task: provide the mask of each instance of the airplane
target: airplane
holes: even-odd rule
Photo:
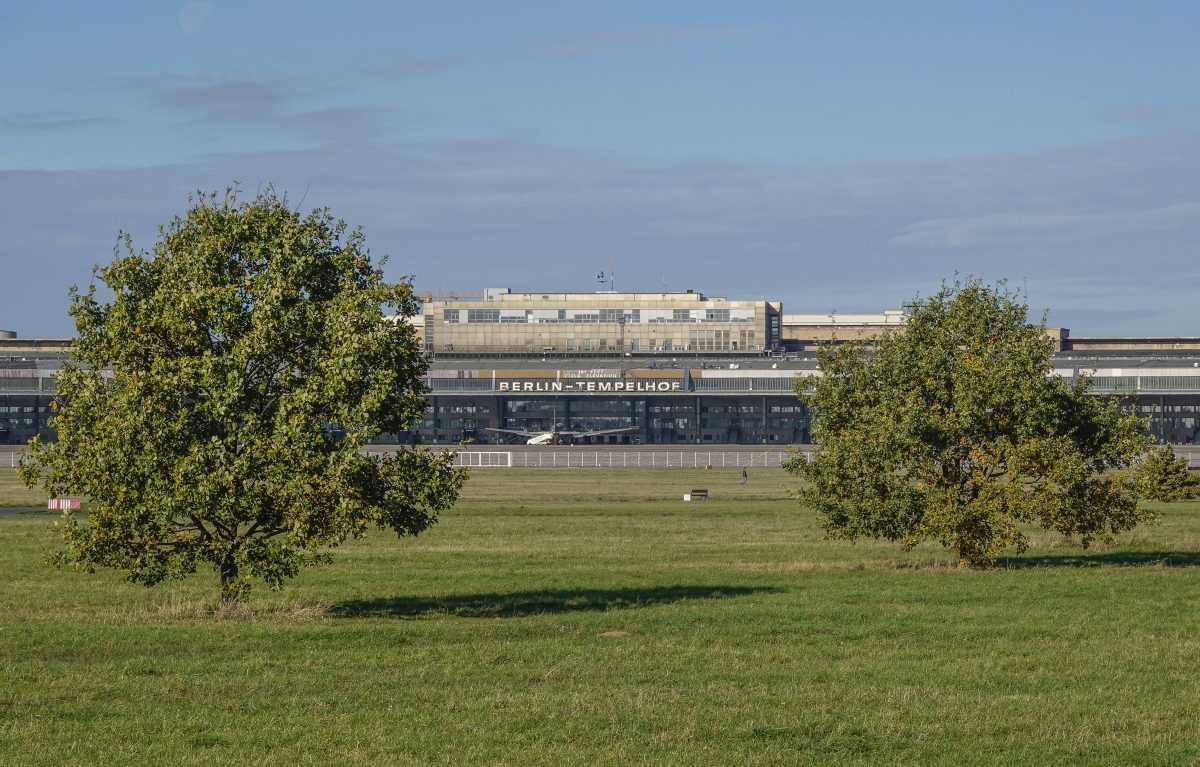
[[[587,437],[636,431],[638,427],[625,427],[599,430],[569,431],[560,430],[557,422],[551,431],[528,431],[513,429],[488,428],[484,430],[509,434],[527,438],[526,444],[533,445],[561,445],[564,438],[571,441],[581,437]]]

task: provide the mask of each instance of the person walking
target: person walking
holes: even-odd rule
[[[743,468],[742,475],[740,482],[740,484],[744,485],[748,483],[748,472],[746,468]]]

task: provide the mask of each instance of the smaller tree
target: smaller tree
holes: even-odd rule
[[[1146,500],[1167,502],[1189,500],[1200,495],[1200,478],[1190,471],[1187,460],[1176,456],[1170,447],[1164,445],[1149,451],[1138,463],[1133,473],[1133,479],[1139,495]]]
[[[120,241],[113,262],[97,272],[113,296],[103,304],[93,283],[85,293],[72,288],[70,312],[78,329],[72,357],[55,379],[63,406],[53,421],[57,442],[31,441],[21,472],[26,484],[42,484],[50,494],[83,494],[89,498],[86,525],[71,519],[64,529],[65,548],[53,561],[88,571],[102,566],[124,570],[130,580],[150,585],[194,572],[201,563],[212,563],[219,573],[223,601],[238,601],[257,577],[276,587],[306,564],[328,560],[328,549],[374,525],[415,536],[455,501],[465,474],[452,466],[453,454],[403,448],[393,457],[373,458],[360,450],[377,433],[401,431],[423,415],[426,362],[410,323],[384,318],[390,308],[403,320],[420,309],[409,282],[388,283],[370,259],[360,234],[321,209],[302,217],[270,190],[243,204],[232,189],[223,197],[202,195],[185,215],[167,224],[151,254],[135,251],[127,236]]]
[[[1024,302],[1005,287],[970,279],[947,286],[914,306],[904,329],[883,335],[869,348],[861,343],[824,346],[819,352],[820,375],[809,394],[799,392],[813,414],[813,437],[818,446],[810,461],[795,459],[787,467],[810,482],[800,493],[802,503],[815,509],[830,536],[851,539],[869,537],[900,541],[906,549],[929,539],[956,550],[962,566],[988,566],[1006,546],[1021,551],[1028,545],[1020,524],[1031,523],[1079,537],[1083,545],[1129,529],[1150,515],[1139,507],[1132,483],[1110,470],[1129,466],[1150,444],[1143,424],[1112,403],[1087,395],[1089,383],[1083,376],[1071,382],[1050,374],[1052,345],[1043,324],[1029,323]]]

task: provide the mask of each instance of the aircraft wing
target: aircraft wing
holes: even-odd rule
[[[506,429],[487,427],[483,430],[509,434],[530,438],[541,436],[550,432],[545,430],[539,431],[527,431],[512,429]]]
[[[576,437],[591,436],[629,432],[637,430],[637,427],[622,427],[617,428],[583,431],[560,431],[559,436]]]

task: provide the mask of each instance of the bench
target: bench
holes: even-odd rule
[[[689,494],[685,496],[684,500],[699,500],[708,501],[708,489],[692,489]]]

